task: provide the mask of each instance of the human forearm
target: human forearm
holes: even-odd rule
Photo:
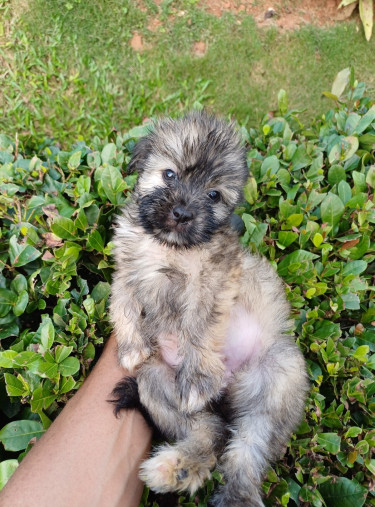
[[[152,434],[139,413],[132,411],[122,413],[118,419],[114,418],[113,407],[107,402],[115,385],[124,375],[124,371],[117,363],[115,340],[111,338],[95,368],[76,395],[72,398],[46,433],[28,454],[3,491],[0,498],[1,505],[47,507],[85,506],[112,507],[138,507],[143,485],[138,478],[138,467],[148,450]]]

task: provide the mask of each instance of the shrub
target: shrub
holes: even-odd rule
[[[375,471],[375,460],[370,457],[375,444],[374,420],[375,312],[373,279],[375,254],[373,240],[375,171],[373,150],[375,146],[375,105],[365,94],[365,85],[346,72],[343,85],[348,90],[344,100],[330,94],[336,105],[307,128],[301,124],[296,111],[289,111],[285,91],[279,92],[279,112],[266,116],[258,129],[240,129],[250,148],[248,159],[251,175],[245,187],[246,202],[237,210],[245,225],[242,244],[268,257],[284,280],[293,312],[297,340],[307,359],[311,383],[311,392],[306,408],[306,416],[283,457],[269,472],[263,486],[267,505],[299,505],[357,507],[375,504],[372,475]],[[57,144],[44,143],[34,155],[5,135],[0,136],[0,207],[1,229],[0,274],[0,383],[1,411],[8,421],[0,432],[1,449],[0,486],[4,484],[30,447],[30,438],[40,436],[83,381],[110,330],[107,308],[112,268],[111,251],[111,225],[113,216],[126,201],[135,183],[135,176],[126,174],[126,166],[135,142],[146,131],[143,125],[124,134],[115,131],[104,142],[95,137],[89,145],[79,141],[70,151],[62,151]],[[195,498],[180,497],[181,505],[205,505],[214,483],[211,479]],[[145,488],[142,505],[151,505],[149,493]]]

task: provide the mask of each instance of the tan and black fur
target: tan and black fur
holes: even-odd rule
[[[118,343],[119,359],[124,368],[136,376],[140,403],[134,402],[134,380],[127,379],[114,391],[118,409],[140,407],[171,443],[160,447],[142,464],[140,476],[155,492],[184,491],[195,492],[216,465],[223,473],[225,481],[213,499],[214,505],[225,507],[262,506],[260,487],[268,462],[278,458],[302,415],[307,387],[305,364],[301,353],[288,332],[289,310],[282,283],[269,263],[261,257],[252,255],[239,246],[237,235],[229,225],[234,208],[241,200],[243,186],[248,176],[245,152],[232,125],[202,113],[194,113],[178,120],[165,119],[156,124],[155,130],[136,144],[129,169],[139,171],[139,179],[133,196],[118,219],[114,240],[116,267],[112,288],[111,315]]]

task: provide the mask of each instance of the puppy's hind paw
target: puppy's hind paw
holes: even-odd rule
[[[170,446],[164,446],[151,458],[145,461],[140,468],[140,478],[146,483],[149,488],[158,493],[165,493],[173,491],[188,491],[191,495],[197,490],[210,475],[210,470],[215,464],[214,459],[210,465],[199,463],[193,463],[181,454],[177,449]]]

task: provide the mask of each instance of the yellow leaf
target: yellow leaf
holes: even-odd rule
[[[364,29],[366,40],[369,41],[371,37],[372,33],[373,25],[373,0],[359,0],[359,8],[360,16]]]
[[[357,0],[342,0],[342,1],[338,7],[339,8],[347,6],[353,3],[359,1]]]

